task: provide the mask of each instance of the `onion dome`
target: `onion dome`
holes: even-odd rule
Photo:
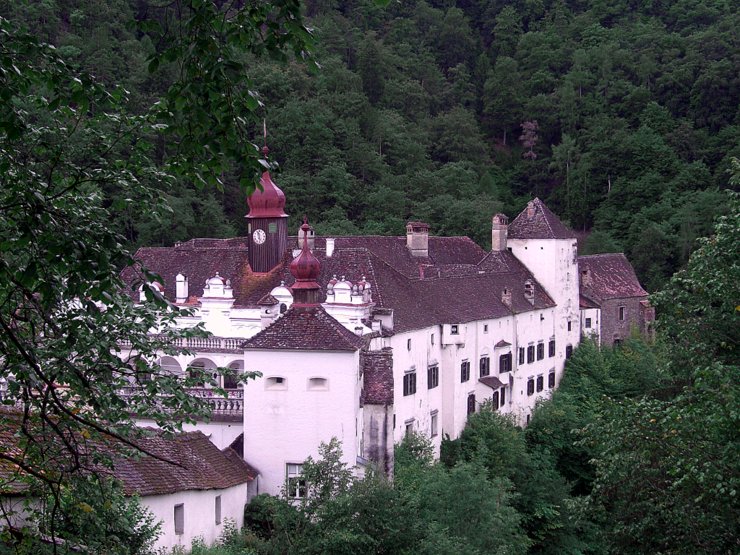
[[[261,189],[256,189],[248,198],[249,211],[248,218],[257,218],[286,217],[287,215],[284,210],[286,201],[284,192],[273,182],[269,171],[265,171],[260,180]]]
[[[304,219],[304,223],[301,227],[304,237],[303,246],[301,252],[290,264],[290,272],[296,278],[296,283],[292,288],[318,288],[317,280],[320,272],[320,264],[318,260],[311,251],[308,245],[307,237],[310,227],[306,219]]]

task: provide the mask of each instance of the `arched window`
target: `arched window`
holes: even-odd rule
[[[182,366],[172,357],[168,356],[164,356],[158,361],[158,365],[166,372],[170,373],[170,374],[179,376],[183,374]]]
[[[236,389],[240,387],[238,380],[238,376],[242,374],[244,366],[242,361],[234,361],[228,365],[228,369],[232,372],[224,373],[223,378],[223,389]]]

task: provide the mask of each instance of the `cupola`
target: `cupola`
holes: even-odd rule
[[[296,280],[291,289],[294,297],[294,305],[313,306],[319,304],[320,287],[317,281],[320,273],[320,264],[309,248],[308,235],[310,228],[307,219],[304,218],[304,223],[301,227],[301,231],[303,235],[303,245],[300,254],[290,263],[290,272]]]
[[[249,213],[246,217],[248,221],[248,256],[251,269],[256,273],[267,273],[280,263],[287,247],[287,215],[284,210],[286,200],[284,194],[272,179],[269,171],[265,171],[262,175],[260,181],[260,186],[248,197]],[[266,161],[270,149],[265,145],[261,151]]]

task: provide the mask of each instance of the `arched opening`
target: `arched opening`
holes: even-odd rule
[[[223,374],[223,389],[237,389],[241,386],[238,381],[238,377],[243,373],[244,369],[244,363],[240,360],[231,362],[228,366],[230,372]]]
[[[183,370],[181,366],[176,359],[170,356],[165,356],[160,358],[157,364],[166,372],[176,376],[180,376],[183,374]]]
[[[206,358],[197,358],[188,364],[187,372],[189,377],[196,380],[195,387],[204,387],[206,379],[212,375],[212,371],[218,366],[211,360]]]

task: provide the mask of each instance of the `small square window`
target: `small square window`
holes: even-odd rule
[[[174,518],[175,534],[180,535],[184,534],[184,504],[178,504],[174,506]]]
[[[436,410],[430,413],[430,437],[434,437],[438,435],[438,411]]]
[[[221,524],[222,519],[221,510],[221,496],[219,495],[215,497],[215,524],[217,525]]]
[[[451,335],[458,335],[459,333],[459,329],[458,325],[451,325],[451,332],[450,330]]]
[[[586,329],[590,329],[592,325],[592,320],[591,318],[587,318],[586,317],[584,326]]]

